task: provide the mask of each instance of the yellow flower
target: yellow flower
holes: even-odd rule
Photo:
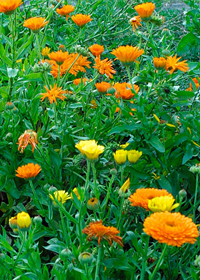
[[[158,118],[156,114],[153,114],[154,118],[156,119],[158,123],[160,123],[160,119]]]
[[[98,143],[94,140],[82,140],[74,146],[84,155],[90,160],[94,160],[98,159],[99,155],[104,152],[105,148],[104,146],[98,145],[96,144]]]
[[[123,149],[127,149],[125,148],[129,146],[129,143],[128,142],[125,144],[120,145],[120,147]]]
[[[9,226],[13,229],[17,229],[17,216],[13,216],[15,217],[11,217],[9,220]]]
[[[47,47],[43,48],[41,52],[42,56],[48,56],[50,52],[51,49]]]
[[[27,231],[29,228],[31,224],[31,219],[28,213],[24,212],[20,212],[22,213],[18,213],[17,216],[17,225],[19,229],[23,231]]]
[[[148,201],[148,208],[153,212],[164,212],[166,211],[171,212],[171,211],[179,206],[179,203],[175,203],[174,205],[175,199],[171,196],[162,196],[160,197],[156,197]]]
[[[132,163],[136,163],[142,155],[142,152],[140,152],[136,150],[129,150],[128,153],[128,161]]]
[[[72,191],[73,191],[73,193],[71,193],[71,198],[73,199],[73,195],[75,194],[78,199],[80,200],[81,198],[80,195],[78,191],[77,188],[74,188]],[[75,193],[73,194],[73,193]]]
[[[120,150],[116,150],[115,154],[114,152],[113,154],[115,161],[119,164],[124,164],[126,162],[127,158],[127,153],[129,153],[125,150],[121,149]]]
[[[63,204],[69,199],[71,199],[71,197],[68,193],[68,192],[63,191],[65,190],[59,190],[61,191],[56,191],[55,190],[54,195],[51,195],[50,193],[49,197],[53,200],[53,204],[56,206],[57,205],[55,199],[62,203]]]
[[[97,210],[100,204],[99,205],[99,200],[98,199],[94,197],[94,198],[89,199],[87,202],[87,207],[89,210],[93,210],[93,211]]]
[[[128,178],[125,182],[120,189],[121,192],[126,193],[128,190],[130,186],[130,178]]]

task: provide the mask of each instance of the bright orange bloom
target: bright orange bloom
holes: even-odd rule
[[[80,27],[82,27],[89,22],[93,20],[89,17],[91,17],[91,15],[75,14],[77,15],[73,15],[71,18],[73,22],[74,20],[74,23]]]
[[[29,179],[36,177],[40,172],[41,171],[41,167],[37,164],[34,165],[33,163],[28,163],[27,165],[23,165],[23,166],[17,168],[16,172],[17,172],[16,176],[20,178]]]
[[[18,151],[19,151],[21,147],[21,153],[23,153],[23,151],[28,145],[29,144],[30,144],[32,148],[32,152],[34,152],[34,147],[36,150],[36,146],[38,142],[37,141],[37,133],[32,130],[26,130],[18,139],[18,143],[16,144],[19,144]]]
[[[145,19],[149,18],[152,14],[155,8],[155,4],[151,3],[153,2],[148,2],[146,3],[140,4],[136,6],[134,7],[136,8],[134,8],[139,15],[142,19]]]
[[[183,72],[189,71],[189,68],[187,63],[185,62],[188,60],[185,60],[180,62],[178,61],[182,58],[181,57],[177,58],[177,53],[175,56],[171,57],[171,56],[167,58],[166,65],[165,70],[166,68],[166,72],[168,69],[170,74],[171,74],[175,71],[179,70]]]
[[[97,63],[92,67],[98,70],[100,74],[104,75],[105,74],[112,79],[113,77],[112,73],[113,74],[114,74],[117,72],[113,69],[112,60],[108,60],[108,58],[104,59],[105,60],[100,60],[100,57],[96,57],[95,62]]]
[[[143,49],[139,49],[139,47],[135,47],[127,45],[128,46],[121,46],[116,49],[115,49],[110,53],[116,56],[119,61],[123,64],[128,65],[131,63],[136,61],[136,59],[144,53],[144,51]]]
[[[61,50],[60,50],[56,52],[52,52],[48,55],[50,59],[54,61],[59,65],[60,65],[69,57],[69,53],[68,52],[64,52]]]
[[[166,64],[166,59],[163,57],[158,57],[160,58],[154,57],[153,59],[153,63],[155,67],[155,68],[160,69],[165,68]]]
[[[135,29],[139,27],[137,26],[142,26],[141,23],[141,17],[140,16],[136,16],[130,19],[130,24],[132,25],[133,29],[134,33],[135,31]]]
[[[198,82],[197,78],[194,78],[192,79],[195,84],[197,90],[199,87],[199,80]],[[193,91],[193,87],[191,82],[190,85],[190,87],[185,90],[187,91]],[[199,78],[200,80],[200,77]]]
[[[62,16],[66,16],[66,21],[67,19],[68,18],[70,13],[74,11],[75,7],[71,5],[64,5],[61,9],[57,8],[56,11],[56,12]]]
[[[129,201],[131,202],[131,206],[138,206],[143,208],[147,210],[149,210],[148,206],[148,202],[149,200],[155,198],[153,197],[168,196],[172,196],[171,194],[166,191],[168,190],[163,189],[147,188],[140,188],[142,189],[137,189],[136,192],[129,197]]]
[[[45,85],[44,88],[48,91],[45,93],[41,93],[42,97],[41,96],[41,101],[42,101],[46,98],[48,98],[51,104],[54,102],[56,103],[57,106],[57,102],[56,98],[58,98],[62,100],[63,102],[65,98],[68,98],[62,94],[64,94],[67,92],[63,90],[62,91],[62,87],[59,87],[59,89],[55,83],[53,89],[50,85],[50,91]]]
[[[73,79],[73,84],[75,85],[79,85],[82,81],[83,82],[84,86],[86,82],[89,81],[87,78],[79,78],[74,80]]]
[[[32,17],[34,18],[30,18],[26,20],[25,19],[23,26],[28,28],[32,30],[34,33],[38,33],[40,29],[44,27],[44,26],[48,24],[49,21],[45,21],[45,18],[39,17]]]
[[[144,222],[144,227],[143,231],[147,234],[151,236],[155,239],[160,243],[165,243],[169,245],[180,247],[186,243],[194,244],[199,236],[199,232],[197,226],[193,223],[192,219],[184,216],[179,213],[161,212],[157,212],[146,218]]]
[[[127,100],[131,99],[134,95],[135,94],[131,92],[132,87],[130,83],[116,83],[114,86],[115,90],[116,88],[117,93],[115,95],[116,98],[123,98],[121,99]],[[139,91],[139,86],[138,86],[135,84],[133,85],[136,93],[140,92]]]
[[[22,5],[23,2],[20,0],[1,0],[0,3],[0,13],[5,13],[7,15],[11,15],[15,10],[15,9],[21,5]]]
[[[104,51],[104,47],[101,45],[95,44],[91,46],[90,45],[89,49],[91,53],[95,56],[100,56],[103,52]]]
[[[123,247],[122,237],[116,235],[120,232],[117,228],[108,226],[109,227],[104,226],[102,220],[99,221],[95,221],[90,223],[89,226],[83,229],[82,232],[88,235],[87,240],[92,240],[93,236],[96,238],[98,238],[98,242],[99,246],[101,246],[100,243],[102,239],[103,239],[107,240],[110,246],[112,245],[112,241],[114,241],[118,243],[119,245]]]
[[[95,86],[100,93],[106,93],[107,91],[111,86],[111,84],[107,82],[103,82],[103,81],[100,83],[96,83]]]

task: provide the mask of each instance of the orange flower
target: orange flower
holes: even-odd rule
[[[111,84],[107,82],[103,82],[103,81],[100,83],[96,83],[95,86],[100,93],[106,93],[107,91],[111,86]]]
[[[147,188],[140,188],[142,189],[137,189],[136,192],[129,197],[129,201],[130,201],[132,206],[138,206],[143,208],[147,210],[149,210],[148,206],[148,202],[149,200],[155,198],[153,197],[168,196],[172,196],[171,194],[166,191],[168,190],[163,189]]]
[[[197,90],[199,87],[199,80],[198,82],[197,78],[194,78],[192,79],[195,84]],[[193,87],[191,82],[190,85],[190,87],[185,90],[187,91],[193,91]],[[199,78],[200,80],[200,77]]]
[[[139,49],[139,47],[135,47],[127,45],[128,46],[121,46],[116,49],[115,49],[110,53],[116,56],[117,58],[122,64],[127,65],[131,64],[131,63],[136,61],[136,59],[144,53],[144,51],[143,49]]]
[[[73,15],[71,18],[74,23],[80,27],[82,27],[89,22],[93,20],[89,17],[91,17],[91,15],[75,14],[77,15]]]
[[[32,148],[32,152],[34,152],[34,147],[36,150],[36,144],[38,143],[37,140],[37,133],[32,130],[26,130],[18,139],[18,143],[16,144],[19,144],[18,151],[19,151],[21,147],[21,153],[23,153],[23,151],[28,145],[29,144],[30,144]]]
[[[177,53],[175,56],[171,57],[171,56],[167,58],[166,65],[165,69],[167,70],[165,71],[170,70],[169,73],[172,74],[175,70],[176,72],[179,68],[179,70],[184,72],[189,71],[189,68],[187,63],[185,62],[188,60],[185,60],[180,62],[178,61],[182,58],[181,57],[177,58]]]
[[[152,2],[148,2],[146,3],[140,4],[136,6],[134,7],[136,8],[134,8],[139,15],[143,20],[148,19],[152,14],[155,8],[155,4],[152,3]]]
[[[56,52],[52,52],[48,55],[50,59],[54,61],[59,65],[63,64],[64,61],[69,57],[69,53],[68,52],[64,52],[61,50],[60,50]]]
[[[94,56],[99,56],[103,53],[104,49],[104,47],[100,45],[96,44],[95,44],[91,46],[90,45],[89,49]]]
[[[23,166],[17,168],[16,172],[17,172],[16,176],[20,178],[29,179],[36,177],[40,172],[41,171],[41,167],[37,164],[34,165],[33,163],[28,163],[27,165],[23,165]]]
[[[197,226],[193,223],[192,219],[184,216],[179,213],[161,212],[157,212],[146,218],[144,222],[144,227],[143,231],[147,234],[151,236],[155,239],[160,243],[165,243],[169,245],[180,247],[186,243],[194,244],[199,236],[199,232]]]
[[[23,2],[20,0],[1,0],[0,3],[0,13],[5,13],[7,15],[11,15],[15,10],[15,9],[21,5],[22,5]]]
[[[114,86],[115,90],[116,88],[117,93],[115,95],[116,98],[122,98],[123,100],[127,100],[131,99],[134,95],[135,94],[131,92],[132,87],[130,83],[116,83]],[[140,92],[139,91],[139,86],[138,86],[134,84],[134,88],[136,93]]]
[[[116,73],[117,72],[113,69],[112,60],[108,60],[108,58],[104,59],[105,60],[100,60],[100,57],[96,57],[95,62],[97,63],[92,67],[98,70],[100,74],[104,75],[105,73],[108,77],[113,78],[113,75],[111,75]]]
[[[44,27],[44,26],[48,24],[49,21],[45,21],[45,18],[39,17],[32,17],[34,18],[30,18],[26,20],[25,21],[23,25],[23,26],[28,28],[32,30],[34,33],[38,33],[40,29]]]
[[[89,226],[83,229],[82,232],[88,235],[87,239],[88,241],[92,240],[93,236],[96,238],[98,238],[98,242],[99,246],[101,246],[100,243],[102,239],[103,239],[107,240],[110,246],[112,245],[112,241],[114,241],[118,243],[119,245],[123,247],[122,237],[116,235],[120,232],[119,231],[117,228],[108,226],[109,227],[104,226],[102,220],[99,221],[95,221],[90,223]]]
[[[130,19],[130,24],[132,25],[133,29],[134,33],[135,31],[135,29],[139,27],[137,26],[142,26],[141,23],[141,17],[140,16],[136,16]]]
[[[166,64],[166,59],[163,57],[159,57],[161,58],[154,57],[153,59],[153,63],[155,67],[155,68],[160,69],[165,68]]]
[[[79,85],[82,81],[85,86],[86,81],[90,81],[86,78],[79,78],[74,80],[73,81],[74,85]]]
[[[66,16],[66,21],[67,19],[68,18],[70,13],[74,11],[75,7],[71,5],[64,5],[61,9],[57,8],[56,11],[59,15],[64,16]]]
[[[50,91],[45,85],[44,88],[48,91],[45,93],[41,93],[42,97],[41,96],[41,101],[42,101],[46,98],[48,98],[51,104],[54,102],[55,102],[57,106],[57,102],[56,98],[58,98],[62,100],[63,102],[66,97],[66,96],[62,95],[66,93],[66,91],[62,90],[62,87],[58,88],[56,84],[55,83],[53,89],[50,85]]]

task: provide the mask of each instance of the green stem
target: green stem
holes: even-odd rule
[[[149,280],[154,280],[155,275],[157,271],[158,270],[162,260],[163,259],[167,248],[167,244],[165,244],[164,248],[161,255],[159,260],[156,265],[156,266],[153,271],[153,272],[149,278]]]
[[[193,218],[194,224],[196,219],[195,219],[196,205],[197,201],[198,187],[198,173],[196,173],[196,183],[195,192],[194,203],[193,214]]]
[[[14,270],[18,260],[22,252],[24,246],[25,236],[26,232],[23,232],[22,230],[22,238],[21,245],[16,258],[13,265],[12,270],[11,276],[11,280],[14,278]]]
[[[59,63],[59,69],[58,71],[57,84],[59,88],[60,77],[60,74],[61,66]]]
[[[87,169],[86,180],[85,185],[84,196],[84,198],[87,191],[88,191],[89,183],[90,168],[90,162],[91,161],[87,160]]]
[[[102,247],[99,247],[98,249],[98,253],[96,265],[95,278],[94,280],[99,280],[100,279],[99,275],[100,265],[101,255],[102,251]]]
[[[120,207],[120,214],[117,224],[117,230],[119,228],[122,215],[122,212],[125,198],[123,197],[121,198]]]
[[[112,175],[111,179],[109,183],[109,186],[107,192],[105,204],[103,207],[104,207],[104,212],[105,212],[107,205],[109,199],[112,186],[113,183],[116,175]]]
[[[66,228],[64,218],[61,210],[59,209],[61,220],[61,224],[64,237],[65,242],[68,247],[68,245],[67,233]]]
[[[121,168],[121,187],[123,184],[123,177],[124,173],[124,169],[121,165],[120,170]]]
[[[148,251],[149,243],[150,236],[147,236],[146,244],[145,245],[144,254],[142,260],[142,268],[140,278],[140,280],[144,280],[146,270],[147,256]]]
[[[95,164],[93,163],[91,164],[92,168],[93,174],[94,190],[94,193],[96,198],[99,199],[99,194],[97,188],[97,180],[96,171]]]
[[[75,63],[78,59],[80,56],[80,54],[78,54],[78,55],[74,61],[73,62],[68,69],[66,73],[61,81],[60,87],[62,87],[64,85],[65,79],[66,79],[68,75],[70,70]]]
[[[29,182],[33,193],[34,199],[37,203],[38,204],[40,209],[42,209],[42,207],[40,203],[39,199],[35,190],[32,180],[30,178]]]
[[[38,52],[39,59],[42,59],[42,56],[40,50],[40,45],[38,35],[38,33],[35,33],[36,41]]]

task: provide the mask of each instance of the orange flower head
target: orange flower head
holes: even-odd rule
[[[54,61],[59,65],[63,64],[64,61],[68,58],[69,54],[68,52],[64,52],[61,50],[60,50],[56,52],[52,52],[48,55],[50,59]]]
[[[21,6],[23,2],[20,0],[1,0],[0,3],[0,13],[6,13],[4,14],[9,15],[13,14],[13,13],[18,6],[19,8],[20,4]]]
[[[98,221],[95,221],[90,223],[88,227],[86,227],[81,231],[89,236],[87,238],[88,241],[92,240],[93,236],[96,238],[98,238],[98,243],[100,247],[101,245],[100,243],[102,239],[105,239],[109,244],[111,246],[113,241],[117,242],[119,245],[123,247],[122,237],[116,235],[119,234],[119,230],[117,228],[108,226],[109,227],[104,226],[102,220]]]
[[[158,212],[153,214],[145,219],[144,223],[144,227],[143,231],[155,239],[160,243],[165,243],[169,245],[180,247],[186,243],[194,244],[199,236],[199,232],[197,226],[193,223],[192,219],[185,216],[179,213],[172,213],[165,211],[167,212]]]
[[[82,81],[85,86],[85,83],[89,81],[87,78],[80,78],[73,80],[73,84],[77,86],[78,85],[79,85]]]
[[[59,15],[64,16],[66,16],[66,21],[67,19],[68,18],[70,13],[74,11],[75,7],[71,5],[64,5],[61,9],[57,8],[56,11]]]
[[[183,72],[189,71],[189,68],[187,63],[185,62],[188,60],[185,60],[180,62],[178,61],[182,58],[181,57],[177,58],[177,53],[175,56],[171,57],[171,56],[167,58],[166,65],[165,69],[166,69],[167,72],[169,69],[169,73],[171,74],[176,71],[179,70]]]
[[[37,133],[32,130],[26,130],[18,139],[18,145],[19,143],[18,152],[21,148],[21,153],[23,153],[23,151],[28,145],[29,144],[30,144],[32,148],[32,152],[34,152],[34,147],[36,150],[36,146],[38,142],[37,141]]]
[[[116,72],[113,68],[112,61],[107,58],[103,60],[100,60],[100,56],[96,57],[95,62],[96,64],[92,67],[98,70],[101,75],[104,75],[105,74],[112,79],[113,78],[113,74],[117,73]]]
[[[39,17],[33,17],[31,18],[30,18],[24,21],[24,22],[23,26],[28,28],[32,30],[34,33],[38,33],[42,27],[43,28],[46,24],[47,25],[49,21],[45,21],[45,18]]]
[[[104,47],[101,45],[95,44],[91,46],[90,45],[89,49],[91,53],[95,56],[100,56],[103,52],[104,51]]]
[[[41,171],[41,167],[37,164],[34,165],[33,163],[28,163],[27,165],[23,165],[23,166],[17,168],[16,172],[17,172],[16,176],[20,178],[29,179],[36,177],[40,172]]]
[[[198,82],[197,78],[194,78],[192,79],[195,84],[197,90],[199,87],[199,80]],[[191,82],[190,85],[190,87],[185,90],[187,91],[193,91],[193,87]],[[200,77],[199,78],[200,80]]]
[[[62,95],[66,93],[66,91],[62,90],[62,87],[59,87],[59,89],[55,83],[53,88],[52,89],[51,85],[49,90],[45,85],[44,88],[48,91],[45,93],[41,93],[42,97],[41,96],[41,101],[42,101],[46,98],[48,98],[51,104],[54,102],[55,102],[57,106],[57,102],[56,98],[61,99],[63,102],[66,97],[66,96]]]
[[[100,93],[106,93],[109,88],[111,88],[111,84],[107,82],[103,82],[103,81],[100,83],[96,83],[95,86]]]
[[[148,201],[156,197],[165,196],[172,196],[171,194],[166,191],[168,190],[163,189],[147,188],[140,188],[142,189],[137,189],[136,192],[129,197],[129,201],[131,202],[131,206],[136,206],[141,207],[147,210],[151,210],[148,207]]]
[[[158,57],[160,58],[154,57],[153,59],[153,63],[156,69],[161,69],[165,68],[166,64],[166,59],[163,57]]]
[[[155,8],[155,4],[151,3],[153,2],[148,2],[146,3],[140,4],[136,6],[134,7],[136,8],[134,8],[139,15],[142,19],[143,20],[148,20],[152,14]]]
[[[114,86],[114,87],[116,90],[116,92],[115,97],[118,98],[122,98],[124,100],[128,100],[134,97],[135,94],[131,92],[132,87],[130,83],[116,83]],[[134,85],[134,89],[137,94],[139,91],[139,85],[138,87],[135,83]]]
[[[75,16],[74,14],[71,18],[74,23],[80,27],[82,27],[89,22],[92,21],[91,16],[92,15],[77,14]]]
[[[144,51],[143,49],[139,49],[139,47],[135,47],[127,45],[128,46],[121,46],[116,49],[115,49],[110,53],[117,57],[116,59],[120,60],[120,62],[126,66],[128,66],[132,63],[137,61],[135,60],[144,53]]]
[[[135,29],[140,27],[137,26],[142,26],[141,23],[141,17],[140,16],[136,16],[130,19],[130,24],[132,25],[133,29],[134,33],[135,31]]]

